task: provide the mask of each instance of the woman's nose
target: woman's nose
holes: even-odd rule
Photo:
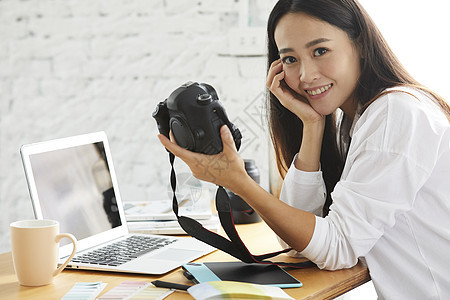
[[[301,82],[306,83],[311,83],[316,80],[320,78],[320,75],[317,66],[312,62],[306,61],[301,62],[299,78]]]

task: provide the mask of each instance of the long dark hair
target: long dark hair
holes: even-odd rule
[[[403,85],[410,86],[427,92],[441,108],[450,120],[450,108],[443,98],[422,86],[406,71],[385,41],[375,24],[367,13],[356,0],[280,0],[273,9],[269,17],[267,29],[268,55],[268,69],[272,62],[280,58],[274,36],[275,29],[280,19],[288,13],[304,13],[333,25],[346,32],[348,36],[359,48],[363,57],[360,63],[361,73],[354,94],[356,99],[364,108],[374,101],[387,88]],[[299,150],[302,140],[303,125],[300,119],[284,107],[273,94],[268,92],[268,115],[271,138],[274,145],[278,169],[283,178],[295,155]],[[327,192],[327,197],[323,212],[327,216],[332,199],[330,195],[341,176],[345,160],[345,156],[338,149],[336,139],[336,128],[335,115],[326,115],[325,130],[322,145],[320,161]]]

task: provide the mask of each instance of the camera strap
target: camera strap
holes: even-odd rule
[[[173,200],[172,207],[180,225],[185,232],[191,236],[216,248],[221,250],[246,263],[251,263],[272,264],[282,266],[298,268],[305,268],[315,266],[311,261],[306,261],[298,263],[273,262],[267,259],[271,258],[283,253],[289,252],[292,248],[282,250],[276,252],[259,255],[252,255],[241,239],[234,225],[230,199],[224,188],[219,185],[216,195],[216,206],[221,224],[229,239],[227,239],[220,235],[204,228],[201,223],[191,218],[184,216],[179,216],[178,207],[178,202],[176,196],[176,176],[174,168],[174,164],[175,156],[169,152],[169,157],[171,165],[171,171],[170,180],[173,193]]]

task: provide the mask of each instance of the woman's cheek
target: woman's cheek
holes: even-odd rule
[[[285,70],[285,77],[284,79],[286,83],[290,88],[298,93],[299,92],[298,87],[298,81],[296,77],[294,75],[292,70]]]

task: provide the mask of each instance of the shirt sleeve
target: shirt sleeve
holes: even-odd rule
[[[280,199],[287,204],[294,207],[314,214],[322,217],[322,211],[326,196],[326,188],[323,180],[322,173],[320,170],[316,172],[307,172],[297,169],[294,164],[295,160],[297,156],[296,155],[285,177],[280,194]]]
[[[333,202],[329,215],[325,218],[316,217],[316,224],[313,237],[308,246],[300,253],[315,262],[319,267],[333,270],[351,267],[357,263],[358,258],[366,255],[383,234],[385,229],[394,227],[397,216],[412,209],[414,200],[418,191],[423,184],[426,177],[426,172],[418,167],[415,163],[408,158],[399,154],[370,151],[365,151],[359,156],[347,178],[337,184],[332,194]],[[417,174],[407,179],[403,180],[406,174]]]
[[[291,206],[302,210],[307,211],[319,216],[322,216],[322,212],[326,197],[326,190],[321,171],[313,172],[306,172],[296,169],[294,162],[297,156],[295,156],[291,165],[284,179],[280,195],[280,199]],[[284,249],[289,248],[289,245],[285,243],[282,239],[278,237],[279,242]],[[287,254],[293,256],[301,256],[297,251],[293,250]]]
[[[378,100],[372,104],[358,122],[341,179],[336,186],[332,194],[333,201],[329,215],[325,218],[316,217],[316,225],[310,244],[300,253],[313,261],[321,268],[332,270],[351,267],[357,263],[358,258],[366,255],[380,238],[386,230],[394,226],[397,217],[412,209],[417,194],[428,178],[435,158],[433,152],[439,141],[439,134],[434,132],[427,115],[414,103],[411,108],[411,101],[418,101],[407,96],[394,94]]]

